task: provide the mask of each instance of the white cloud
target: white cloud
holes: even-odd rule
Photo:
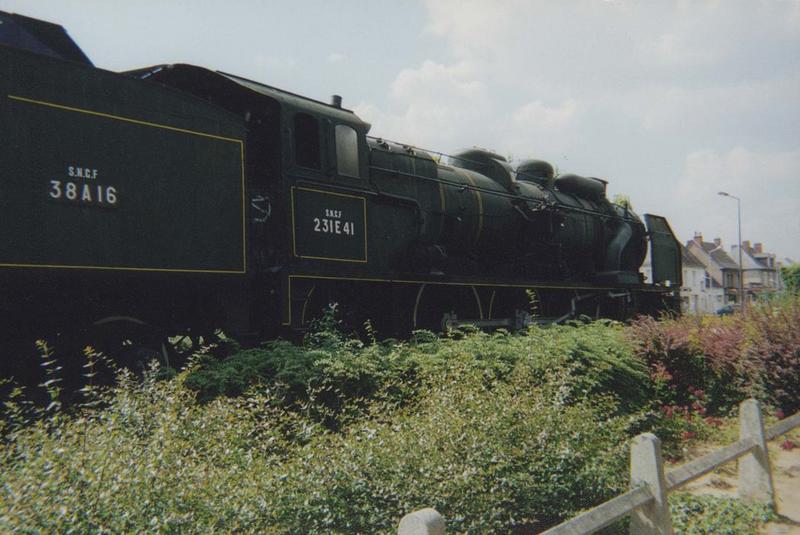
[[[419,68],[402,70],[391,85],[391,110],[381,110],[370,103],[363,103],[356,107],[357,112],[375,125],[375,132],[422,146],[434,144],[439,148],[443,148],[436,140],[447,139],[449,148],[477,143],[475,133],[493,114],[486,86],[468,63],[462,62],[451,65],[445,65],[426,59]]]
[[[645,43],[643,47],[644,55],[666,65],[673,66],[700,66],[708,64],[717,59],[717,51],[709,47],[699,47],[685,39],[684,35],[667,32],[657,37],[655,41]]]
[[[425,0],[428,33],[446,44],[446,54],[399,71],[390,87],[388,105],[359,107],[375,125],[375,134],[390,133],[410,142],[445,150],[467,145],[484,145],[517,158],[536,157],[550,160],[565,171],[609,178],[611,192],[628,194],[639,210],[661,213],[674,220],[683,240],[695,230],[731,237],[730,201],[715,194],[726,189],[746,200],[745,220],[749,238],[800,259],[800,195],[795,184],[800,184],[800,23],[800,2],[752,2],[745,0],[681,0],[659,3],[580,0],[513,0],[495,3],[476,0]]]
[[[331,52],[327,57],[327,63],[340,63],[345,61],[349,58],[345,54],[338,52]]]
[[[450,100],[485,98],[486,94],[485,85],[476,77],[476,73],[472,65],[466,62],[461,62],[451,65],[445,65],[426,59],[419,68],[402,70],[391,85],[391,94],[394,98],[407,100],[418,99],[442,102]]]
[[[553,107],[548,107],[538,100],[530,102],[526,104],[512,113],[512,119],[514,123],[529,128],[533,127],[551,130],[564,128],[574,121],[579,109],[578,101],[570,98],[564,101],[560,105]]]
[[[736,205],[733,200],[718,196],[718,192],[724,191],[741,199],[743,239],[763,243],[766,249],[784,255],[797,256],[800,239],[800,218],[797,213],[800,203],[800,148],[784,152],[768,152],[756,151],[743,147],[736,147],[727,151],[699,150],[686,155],[684,172],[675,189],[675,200],[684,210],[672,218],[686,240],[695,231],[703,232],[706,237],[722,236],[727,245],[737,243]]]

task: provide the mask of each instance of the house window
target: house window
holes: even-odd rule
[[[352,127],[344,125],[336,125],[335,130],[335,134],[338,174],[353,177],[359,177],[359,165],[358,150],[357,133]]]
[[[319,127],[318,121],[311,115],[304,113],[297,113],[294,118],[294,131],[295,163],[299,166],[312,169],[321,169],[321,159]]]

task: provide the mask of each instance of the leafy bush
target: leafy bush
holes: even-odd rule
[[[637,345],[637,351],[648,363],[656,391],[656,398],[662,406],[691,407],[700,412],[707,410],[716,412],[728,410],[760,388],[760,378],[753,358],[739,350],[745,342],[738,315],[721,318],[711,317],[685,316],[675,319],[663,319],[659,321],[649,317],[640,318],[631,325],[630,332]],[[702,393],[704,402],[702,408],[697,403],[697,390]]]
[[[482,370],[488,379],[501,379],[508,375],[522,359],[541,370],[568,369],[576,380],[572,389],[576,394],[614,393],[620,400],[633,405],[643,404],[648,394],[648,373],[643,361],[632,354],[632,347],[619,324],[598,322],[573,326],[531,327],[526,336],[513,336],[504,331],[489,334],[466,328],[446,340],[421,330],[407,343],[389,341],[367,345],[328,331],[311,335],[303,348],[282,341],[266,343],[262,348],[247,350],[221,360],[206,357],[187,379],[186,386],[198,392],[200,401],[207,401],[221,395],[236,396],[255,385],[279,383],[284,386],[292,401],[307,397],[307,389],[333,391],[351,399],[374,396],[384,385],[398,381],[414,385],[413,379],[428,370],[436,369],[452,355],[466,352],[472,355],[471,366]],[[415,394],[404,390],[403,395]]]
[[[768,400],[787,414],[791,414],[800,409],[800,296],[755,305],[748,311],[746,327],[750,333],[750,345],[747,349],[748,354],[753,356],[761,367]]]
[[[483,375],[462,361],[451,364],[414,411],[405,411],[386,421],[362,422],[340,435],[322,438],[293,461],[279,468],[278,487],[270,490],[279,498],[276,509],[283,530],[316,533],[390,532],[401,514],[426,506],[436,507],[447,519],[448,529],[456,532],[505,533],[517,526],[540,530],[583,508],[612,497],[625,487],[626,451],[624,437],[631,422],[626,418],[604,416],[615,409],[608,399],[566,405],[562,402],[568,377],[552,377],[545,387],[532,386],[541,379],[531,375],[532,370],[518,370],[508,382],[486,383]]]
[[[140,383],[123,373],[119,387],[102,395],[92,391],[95,401],[69,416],[58,411],[25,426],[9,427],[0,457],[0,531],[69,532],[238,531],[271,533],[392,532],[401,516],[420,506],[436,506],[457,532],[505,532],[521,526],[542,528],[626,488],[626,440],[643,416],[629,407],[628,397],[644,400],[647,378],[643,365],[633,354],[620,326],[585,325],[572,328],[531,329],[525,336],[465,331],[443,340],[423,332],[407,343],[365,344],[322,332],[301,348],[278,342],[219,361],[208,361],[170,381],[157,381],[155,369]]]
[[[772,511],[769,506],[762,504],[748,504],[736,499],[711,496],[695,496],[685,493],[670,494],[669,501],[675,535],[757,535],[759,527],[768,522],[775,519],[776,515]]]
[[[800,297],[800,265],[792,265],[790,266],[781,266],[781,275],[785,283],[787,292]]]
[[[0,450],[0,532],[117,532],[392,533],[401,515],[428,505],[445,514],[449,531],[474,533],[540,530],[617,494],[627,487],[628,438],[644,430],[655,430],[669,448],[709,425],[707,410],[723,410],[751,390],[767,395],[792,396],[791,369],[797,318],[795,308],[753,310],[750,319],[672,320],[658,324],[641,319],[629,333],[622,325],[600,323],[531,328],[521,336],[464,329],[445,339],[420,331],[408,342],[365,343],[342,336],[328,325],[309,335],[302,348],[278,341],[219,360],[204,357],[174,379],[160,382],[155,368],[140,382],[124,372],[114,390],[88,389],[89,402],[67,414],[54,405],[25,424],[26,410],[11,410],[17,420],[3,428],[5,442]],[[684,500],[673,506],[679,511],[715,511],[716,503]],[[769,384],[784,384],[778,394],[766,394]],[[720,349],[733,339],[734,356]]]
[[[786,299],[752,304],[745,313],[725,317],[691,316],[657,321],[651,318],[641,318],[631,325],[630,332],[639,355],[648,362],[659,402],[663,405],[690,409],[702,416],[707,412],[717,414],[726,412],[748,397],[756,397],[782,409],[788,413],[800,408],[800,298]]]

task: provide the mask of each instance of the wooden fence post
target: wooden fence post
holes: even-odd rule
[[[750,438],[755,442],[756,447],[738,460],[738,471],[739,497],[746,501],[764,503],[774,507],[774,491],[767,445],[759,402],[754,399],[748,399],[740,404],[740,439]]]
[[[445,535],[445,524],[441,515],[434,508],[427,508],[405,515],[401,520],[398,527],[398,535]]]
[[[667,495],[667,488],[665,479],[660,439],[651,433],[647,433],[636,436],[632,441],[630,457],[630,483],[632,487],[646,486],[655,499],[649,504],[638,508],[631,513],[630,535],[672,535],[673,531]]]

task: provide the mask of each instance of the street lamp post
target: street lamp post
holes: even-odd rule
[[[741,203],[740,198],[723,191],[717,193],[722,196],[728,197],[736,200],[737,204],[738,243],[739,260],[738,264],[739,286],[739,294],[741,303],[740,306],[743,313],[745,309],[745,300],[743,278],[742,248],[741,227]]]

